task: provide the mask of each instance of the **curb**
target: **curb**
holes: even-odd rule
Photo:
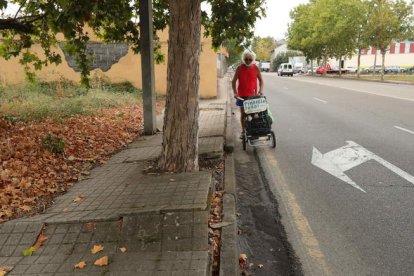
[[[302,75],[305,77],[313,78],[317,78],[334,79],[345,80],[358,81],[365,82],[384,83],[394,84],[405,85],[414,85],[414,83],[405,81],[401,81],[383,80],[385,81],[369,79],[348,77],[340,77],[342,78],[336,77],[331,77],[321,76],[313,75],[315,76],[309,75]]]
[[[236,185],[234,166],[234,159],[233,154],[228,154],[225,163],[225,191],[223,197],[223,222],[225,226],[222,227],[221,239],[220,262],[220,270],[219,275],[238,275],[238,258],[237,235],[236,203],[235,189]]]
[[[220,262],[220,268],[219,275],[223,276],[234,275],[238,275],[238,257],[237,234],[236,203],[236,182],[234,161],[234,157],[232,153],[234,149],[234,141],[232,131],[232,123],[231,102],[228,97],[227,106],[226,129],[226,138],[225,149],[228,154],[227,155],[225,161],[224,189],[223,200],[223,222],[225,226],[222,227],[221,239]]]

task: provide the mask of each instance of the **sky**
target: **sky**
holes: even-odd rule
[[[255,29],[255,36],[265,37],[269,36],[274,38],[278,40],[285,38],[288,27],[290,20],[289,14],[292,9],[300,4],[309,2],[309,0],[267,0],[267,7],[266,11],[267,17],[261,19],[256,22]]]

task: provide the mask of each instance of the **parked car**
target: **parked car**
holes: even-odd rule
[[[293,65],[290,63],[282,63],[279,67],[277,71],[277,75],[280,76],[286,75],[291,76],[293,76]]]
[[[389,73],[399,73],[404,72],[404,68],[403,70],[400,66],[390,66],[386,67],[386,69],[388,72]]]
[[[270,62],[261,62],[260,64],[260,68],[262,72],[270,72]]]
[[[356,73],[358,69],[357,67],[349,66],[345,68],[349,73]]]
[[[324,74],[326,72],[328,74],[339,74],[339,68],[336,66],[330,66],[330,64],[325,65],[327,66],[322,66],[317,69],[316,68],[316,73],[319,74]],[[341,73],[344,74],[348,72],[349,71],[345,68],[343,68],[342,70],[341,68]]]
[[[324,74],[326,70],[325,69],[324,67],[319,67],[314,71],[318,74]]]
[[[370,66],[367,71],[369,73],[374,73],[375,70],[375,73],[380,73],[382,69],[382,66],[381,65],[377,65],[376,64],[375,69],[374,71],[374,66]],[[384,74],[388,73],[387,67],[385,67],[384,70]]]
[[[299,74],[304,73],[304,69],[305,71],[303,64],[304,63],[296,63],[294,66],[293,71],[294,73]]]

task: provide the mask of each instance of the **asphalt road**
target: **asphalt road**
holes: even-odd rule
[[[303,77],[278,77],[273,73],[263,74],[265,85],[265,93],[275,120],[273,127],[276,132],[278,144],[276,150],[269,147],[258,148],[256,152],[270,188],[280,206],[282,218],[289,240],[301,261],[305,275],[414,275],[414,86]],[[330,154],[321,155],[336,150]]]

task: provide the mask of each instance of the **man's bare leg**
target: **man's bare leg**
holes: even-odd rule
[[[244,137],[243,138],[245,131],[245,119],[246,113],[245,115],[244,108],[242,107],[240,107],[240,112],[241,116],[240,116],[242,131],[241,137],[239,138],[243,139]]]

